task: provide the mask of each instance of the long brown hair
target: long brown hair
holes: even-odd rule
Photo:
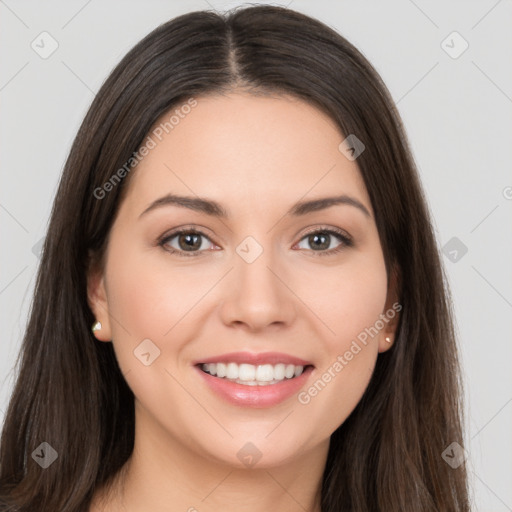
[[[207,11],[190,12],[161,25],[144,38],[117,65],[96,96],[72,145],[55,199],[42,254],[30,316],[17,364],[16,380],[3,425],[0,454],[0,511],[87,512],[95,490],[111,482],[132,453],[134,438],[134,398],[121,373],[111,343],[97,343],[90,330],[94,318],[87,302],[86,275],[92,257],[101,260],[115,216],[131,173],[100,200],[94,192],[133,156],[157,119],[174,106],[190,98],[246,86],[255,93],[263,91],[293,95],[312,104],[332,117],[344,135],[355,134],[367,147],[357,161],[373,207],[388,274],[396,266],[399,276],[399,300],[403,307],[393,348],[379,355],[373,375],[361,401],[345,422],[333,433],[322,483],[322,512],[469,511],[466,469],[463,463],[454,469],[441,457],[443,452],[453,441],[463,445],[462,386],[450,298],[427,207],[399,114],[381,78],[360,52],[338,33],[319,21],[289,9],[270,6],[252,6],[221,15]],[[54,448],[59,457],[45,470],[35,462],[33,453],[45,441]]]

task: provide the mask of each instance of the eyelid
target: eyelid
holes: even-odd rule
[[[160,246],[169,253],[187,257],[191,256],[193,257],[197,256],[201,256],[205,251],[190,251],[190,252],[178,250],[173,248],[167,249],[164,247],[170,240],[183,233],[193,233],[203,237],[207,239],[214,245],[216,245],[211,239],[209,235],[205,233],[202,229],[194,225],[181,226],[181,227],[170,230],[160,237],[159,237],[157,241],[157,245]]]
[[[332,255],[346,248],[353,246],[353,239],[351,235],[343,229],[331,226],[321,225],[316,225],[301,235],[300,239],[293,245],[295,246],[308,236],[317,233],[326,233],[331,236],[333,235],[339,238],[341,242],[340,246],[334,249],[320,251],[308,250],[316,256],[324,256]],[[173,229],[160,237],[157,241],[157,245],[162,247],[168,252],[179,256],[190,257],[195,257],[203,255],[208,250],[192,251],[183,251],[172,248],[168,249],[164,247],[168,241],[183,233],[192,233],[203,237],[207,239],[214,245],[216,245],[208,235],[195,225],[187,225]]]
[[[325,225],[316,225],[309,229],[304,233],[303,233],[300,240],[308,235],[313,234],[319,232],[323,232],[334,233],[341,236],[346,238],[348,240],[352,241],[353,239],[351,235],[343,229],[331,226]]]
[[[346,231],[340,228],[328,226],[315,226],[302,235],[298,242],[299,243],[308,236],[317,233],[326,233],[330,236],[336,236],[341,242],[339,246],[333,249],[318,251],[309,250],[308,252],[313,254],[314,257],[321,256],[327,257],[336,255],[346,249],[353,247],[354,245],[353,237]]]

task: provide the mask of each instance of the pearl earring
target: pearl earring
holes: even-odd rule
[[[390,343],[391,341],[392,340],[388,337],[385,338],[386,342]]]
[[[101,330],[102,327],[101,322],[97,321],[93,324],[92,329],[92,331],[93,333],[99,330]]]

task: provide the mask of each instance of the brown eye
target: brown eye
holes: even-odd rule
[[[180,249],[187,251],[191,251],[195,249],[200,249],[202,243],[201,239],[201,235],[194,233],[189,233],[187,234],[181,234],[177,235],[178,244]]]
[[[323,233],[318,233],[307,236],[308,242],[312,248],[317,249],[328,249],[330,245],[331,239],[331,235]]]
[[[182,256],[198,256],[209,247],[203,243],[204,239],[210,240],[205,234],[199,231],[188,229],[183,229],[170,234],[160,241],[159,245],[169,252],[175,254]]]
[[[340,231],[338,231],[331,229],[321,229],[309,233],[304,236],[299,243],[300,244],[304,239],[309,247],[301,247],[316,253],[315,255],[331,255],[337,253],[347,247],[351,247],[353,244],[352,239]],[[339,241],[338,245],[331,245],[335,242],[334,238]]]

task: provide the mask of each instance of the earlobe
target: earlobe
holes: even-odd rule
[[[379,345],[378,349],[379,353],[385,352],[393,346],[396,336],[396,332],[400,317],[399,312],[403,308],[399,301],[400,277],[398,268],[396,264],[394,264],[391,270],[391,274],[388,283],[388,290],[385,308],[381,316],[385,324],[385,325],[379,337]]]
[[[108,302],[103,272],[97,271],[90,271],[87,280],[87,284],[88,304],[95,317],[95,321],[91,328],[93,334],[97,340],[107,342],[112,340],[110,323],[109,318],[109,313]]]
[[[380,339],[379,340],[379,347],[378,352],[381,353],[385,352],[391,348],[394,342],[394,336],[390,335],[387,335]]]

